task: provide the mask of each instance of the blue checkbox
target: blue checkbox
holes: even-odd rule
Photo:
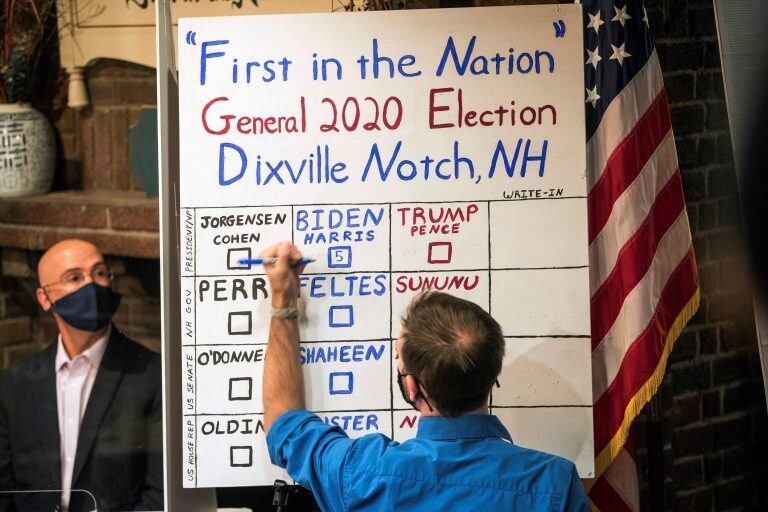
[[[353,372],[331,372],[329,378],[329,392],[331,395],[350,394],[353,392],[354,380]]]
[[[333,328],[346,327],[350,327],[354,325],[354,311],[352,305],[339,305],[329,307],[329,326]]]
[[[351,246],[333,246],[328,248],[328,268],[350,268],[352,264],[352,253]]]

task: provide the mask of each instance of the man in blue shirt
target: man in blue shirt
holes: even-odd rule
[[[397,344],[399,382],[403,398],[422,414],[416,438],[400,444],[378,433],[351,440],[340,427],[328,425],[305,408],[302,373],[299,360],[299,335],[296,302],[299,292],[298,276],[304,268],[292,266],[303,257],[295,247],[285,241],[262,252],[262,258],[277,258],[277,264],[265,266],[271,286],[272,316],[263,377],[264,421],[271,460],[302,485],[311,489],[323,511],[381,511],[385,510],[430,511],[589,511],[586,496],[573,463],[564,459],[514,445],[507,430],[495,416],[488,414],[488,398],[501,368],[505,341],[498,323],[476,304],[442,293],[425,293],[414,299],[403,319],[403,329]]]

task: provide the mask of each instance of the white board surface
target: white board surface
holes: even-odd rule
[[[308,257],[316,258],[302,277],[301,352],[308,408],[354,437],[376,432],[404,441],[416,435],[417,418],[397,391],[394,352],[400,316],[411,297],[424,288],[443,290],[478,303],[500,321],[508,344],[499,388],[493,391],[491,411],[502,419],[517,443],[573,459],[582,477],[593,476],[593,463],[581,8],[575,5],[360,13],[179,19],[181,292],[184,389],[185,487],[268,485],[286,474],[268,462],[262,422],[261,379],[269,325],[269,288],[261,268],[237,263],[279,240],[293,240]]]

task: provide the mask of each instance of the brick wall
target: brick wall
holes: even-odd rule
[[[729,134],[712,0],[645,1],[669,97],[688,210],[701,279],[702,297],[700,310],[678,341],[658,398],[662,413],[664,448],[665,503],[668,510],[768,510],[768,465],[764,463],[768,450],[768,424],[756,340],[748,273],[742,245],[737,187]],[[646,450],[640,449],[641,494],[645,510],[649,503]],[[645,419],[641,419],[638,430],[640,445],[645,444]]]
[[[91,191],[126,191],[143,190],[142,185],[130,170],[129,151],[129,127],[136,124],[141,107],[156,105],[156,85],[154,69],[110,59],[101,59],[87,68],[87,84],[91,105],[79,113],[66,107],[65,86],[55,102],[52,114],[60,136],[60,166],[54,188],[65,189],[79,189]]]

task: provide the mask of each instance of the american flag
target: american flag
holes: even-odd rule
[[[593,505],[604,512],[639,510],[636,469],[629,431],[632,422],[660,386],[668,356],[679,333],[699,306],[699,285],[670,116],[658,57],[651,39],[647,13],[640,1],[584,0],[584,22],[588,201],[595,457],[597,478],[589,491]]]

